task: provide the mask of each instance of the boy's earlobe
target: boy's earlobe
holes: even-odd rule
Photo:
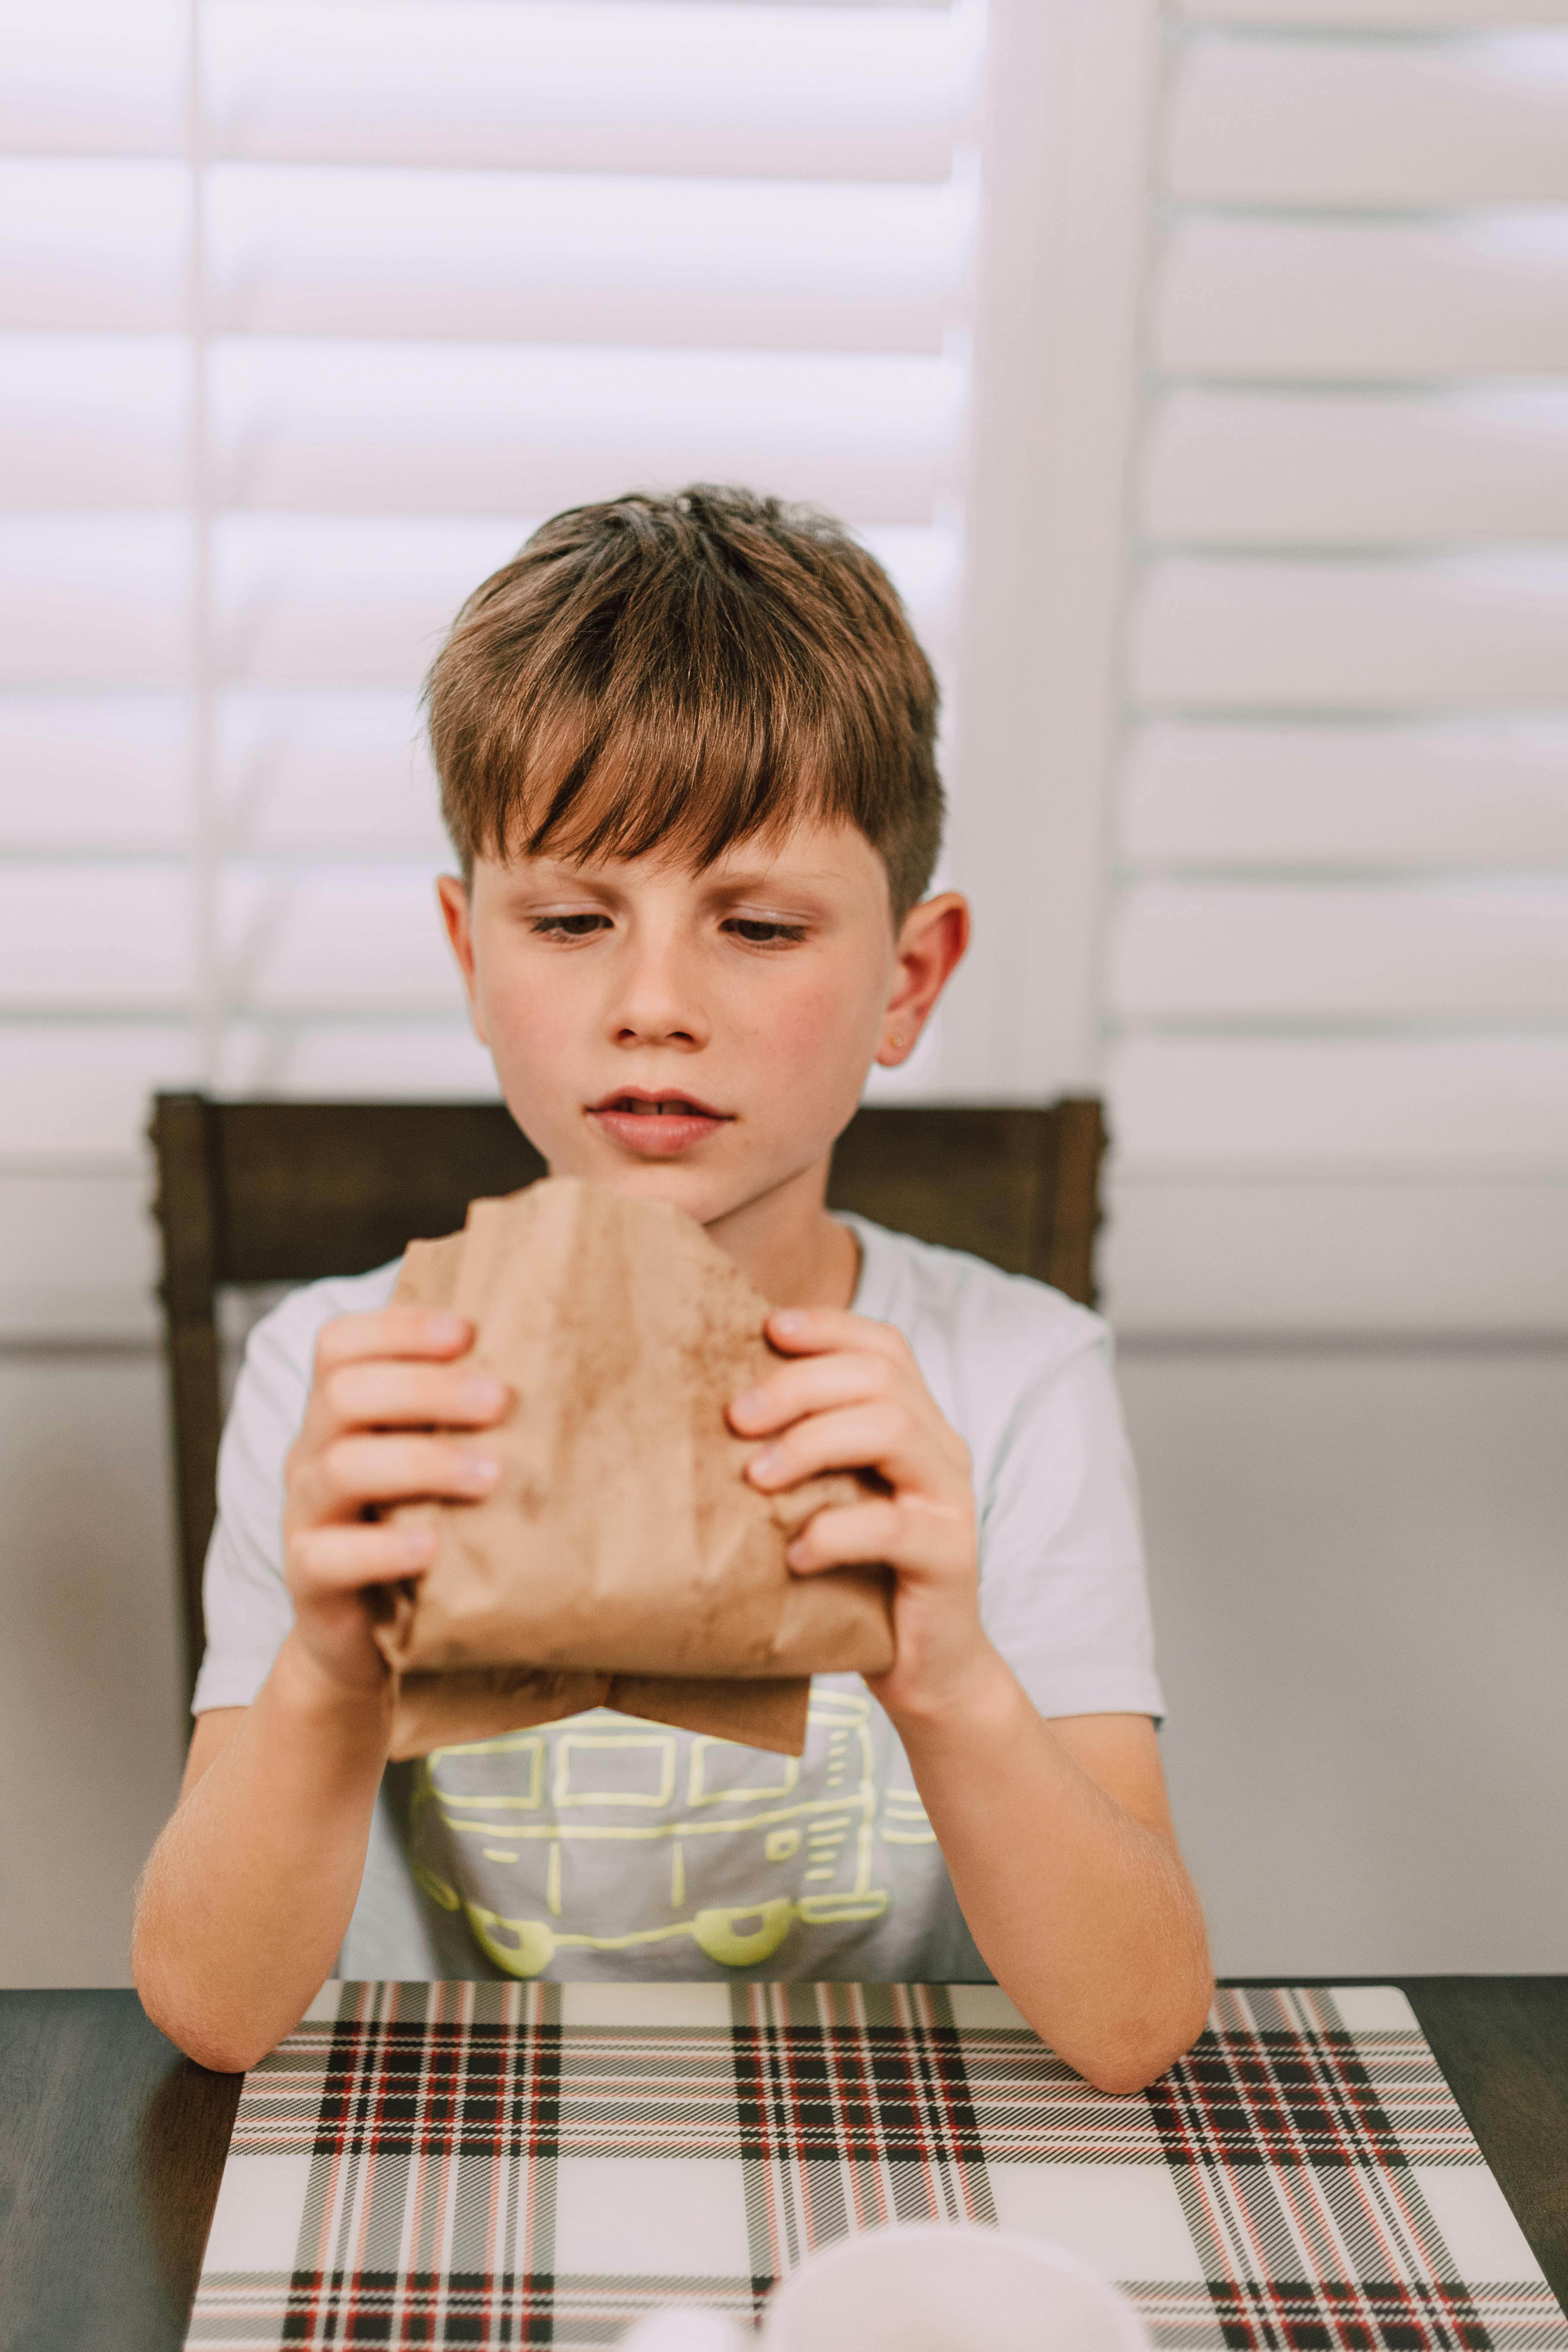
[[[947,892],[921,904],[906,919],[897,945],[898,976],[886,1015],[889,1024],[875,1058],[886,1067],[900,1063],[917,1044],[928,1016],[968,944],[970,919],[968,905],[959,893]]]

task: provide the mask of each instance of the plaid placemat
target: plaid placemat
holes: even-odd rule
[[[1053,2240],[1125,2287],[1168,2352],[1568,2352],[1568,2328],[1400,1993],[1389,1989],[1224,1992],[1196,2049],[1144,2096],[1099,2095],[1050,2054],[994,1987],[458,1984],[329,1986],[302,2026],[246,2079],[187,2343],[192,2352],[286,2347],[607,2347],[637,2315],[667,2303],[700,2303],[749,2325],[779,2277],[831,2240],[903,2221],[994,2224]]]

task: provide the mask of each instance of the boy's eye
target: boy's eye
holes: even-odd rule
[[[778,920],[736,917],[731,919],[726,928],[747,943],[766,946],[798,941],[805,936],[805,926]]]
[[[598,911],[571,914],[548,914],[531,919],[530,928],[538,936],[551,938],[581,939],[609,926],[609,918]]]

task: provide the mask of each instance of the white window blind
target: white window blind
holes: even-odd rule
[[[1143,1328],[1516,1328],[1568,1323],[1568,5],[1552,0],[1189,0],[1166,11],[1163,85],[1155,120],[1130,595],[1121,656],[1126,701],[1108,955],[1109,1084],[1121,1152],[1110,1264],[1117,1307]]]
[[[940,667],[951,670],[962,555],[963,448],[976,171],[971,122],[982,35],[979,5],[759,5],[745,0],[57,0],[0,6],[0,1315],[10,1330],[136,1332],[149,1328],[140,1129],[150,1091],[170,1082],[326,1096],[488,1091],[433,916],[429,878],[443,856],[414,708],[419,677],[459,599],[551,510],[634,487],[736,478],[838,509],[888,562]]]

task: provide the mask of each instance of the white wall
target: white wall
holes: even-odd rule
[[[1568,1522],[1568,1352],[1139,1349],[1123,1350],[1122,1378],[1143,1484],[1170,1724],[1164,1742],[1180,1827],[1207,1901],[1223,1971],[1268,1974],[1550,1970],[1568,1965],[1568,1744],[1562,1737],[1568,1593],[1563,1565]],[[122,1983],[132,1885],[178,1781],[174,1583],[160,1368],[153,1357],[26,1356],[0,1360],[0,1554],[6,1561],[0,1688],[0,1984]]]
[[[1164,1746],[1179,1827],[1205,1899],[1222,1972],[1267,1975],[1562,1970],[1568,1963],[1568,1758],[1563,1685],[1568,1649],[1568,1350],[1140,1349],[1123,1349],[1121,1375],[1143,1486],[1161,1657],[1171,1714]]]
[[[9,1985],[125,1984],[131,1888],[177,1787],[182,1755],[174,1645],[174,1579],[161,1367],[151,1352],[89,1359],[39,1351],[0,1355],[0,1559],[5,1562],[0,1633],[0,1982]]]

